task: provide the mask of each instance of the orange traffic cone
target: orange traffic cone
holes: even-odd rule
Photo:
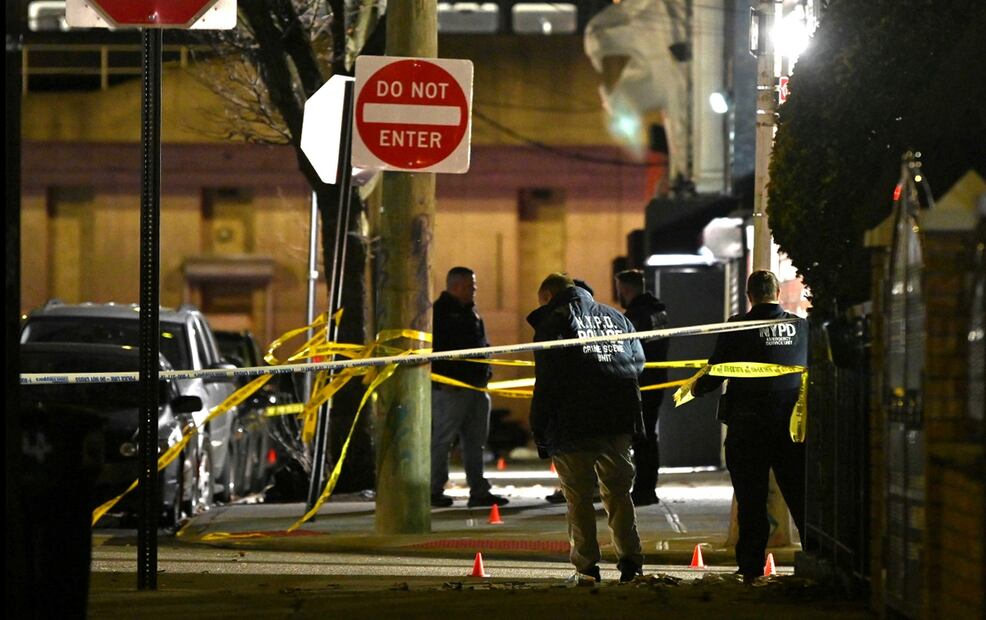
[[[770,576],[776,574],[776,569],[772,553],[768,553],[766,561],[763,572],[764,576]]]
[[[557,471],[554,462],[552,461],[550,465],[550,469],[551,473],[557,474]]]
[[[491,576],[486,573],[483,564],[483,560],[480,552],[477,552],[475,557],[473,569],[471,575],[473,577],[487,578]]]
[[[500,457],[497,462],[497,470],[502,471],[507,469],[507,466],[506,461],[504,457]]]
[[[489,524],[502,524],[504,523],[501,518],[498,505],[494,503],[490,510],[489,520]]]
[[[697,544],[693,552],[693,556],[691,561],[690,568],[706,568],[702,555],[701,549],[701,545]]]

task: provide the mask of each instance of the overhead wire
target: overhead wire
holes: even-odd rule
[[[645,162],[637,162],[590,155],[571,151],[560,147],[554,146],[526,136],[496,121],[477,109],[473,107],[473,116],[481,120],[497,130],[524,144],[560,157],[590,163],[646,169],[655,166]]]

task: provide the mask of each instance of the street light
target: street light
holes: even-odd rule
[[[817,23],[815,16],[815,3],[810,0],[800,0],[789,10],[785,12],[785,2],[774,0],[759,0],[758,6],[750,10],[750,53],[757,57],[757,124],[754,215],[753,269],[770,269],[775,260],[767,212],[767,191],[769,165],[775,129],[776,94],[779,88],[784,88],[799,55],[806,49],[813,30]]]
[[[714,91],[709,96],[708,101],[713,112],[717,114],[724,114],[730,110],[730,102],[727,95],[718,91]]]
[[[788,67],[793,67],[799,57],[809,45],[810,33],[806,18],[805,10],[801,5],[797,5],[789,12],[777,21],[772,33],[775,49],[777,54],[787,59]]]

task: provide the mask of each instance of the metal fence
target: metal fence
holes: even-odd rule
[[[799,559],[799,571],[804,570],[817,578],[827,578],[839,582],[849,592],[863,592],[868,586],[869,554],[869,420],[869,330],[868,307],[859,307],[850,315],[826,322],[812,321],[812,355],[809,392],[808,441],[806,445],[806,526],[803,557]]]

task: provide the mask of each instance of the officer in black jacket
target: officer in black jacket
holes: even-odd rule
[[[458,436],[467,482],[470,489],[468,507],[502,505],[508,504],[507,498],[492,494],[483,470],[483,448],[489,434],[491,404],[489,395],[482,391],[432,382],[431,498],[433,507],[447,507],[452,505],[453,499],[443,492],[448,479],[449,454],[454,440]],[[476,278],[473,271],[465,267],[454,267],[447,274],[446,289],[433,304],[433,348],[436,352],[489,346],[483,321],[475,309]],[[479,388],[486,388],[492,373],[490,365],[464,361],[445,360],[432,362],[433,372]]]
[[[607,512],[622,581],[631,581],[641,570],[643,559],[630,491],[633,480],[633,466],[630,455],[631,436],[641,430],[640,395],[637,378],[643,366],[643,351],[638,339],[615,342],[600,342],[535,352],[535,384],[530,421],[536,445],[542,458],[552,457],[566,499],[569,535],[572,542],[570,558],[578,573],[598,581],[600,556],[593,499],[597,475],[603,505]],[[596,302],[584,288],[576,287],[572,279],[563,274],[552,274],[544,280],[537,295],[545,309],[535,312],[535,342],[631,333],[634,327],[618,310]]]
[[[653,505],[659,501],[655,491],[658,479],[659,457],[658,417],[665,390],[648,390],[641,392],[644,429],[644,435],[635,437],[633,444],[633,454],[636,471],[634,485],[631,496],[635,506]],[[667,308],[659,299],[645,291],[644,273],[640,270],[626,270],[617,274],[616,281],[618,296],[628,318],[638,332],[648,331],[665,328],[668,324]],[[667,361],[669,341],[666,337],[644,341],[643,348],[647,362]],[[644,369],[639,380],[642,387],[667,382],[668,373],[666,369]]]
[[[740,573],[748,582],[764,574],[765,551],[770,529],[767,511],[769,472],[773,468],[776,480],[802,538],[804,530],[804,501],[805,455],[803,443],[793,443],[789,433],[789,419],[799,396],[800,375],[795,373],[768,378],[730,379],[726,391],[720,399],[719,419],[728,426],[725,442],[726,460],[738,506],[739,537],[736,546],[736,555]],[[796,319],[792,322],[780,323],[757,329],[724,333],[719,336],[709,365],[727,362],[760,362],[802,366],[807,365],[807,346],[808,326],[805,320],[783,310],[778,301],[780,289],[778,280],[772,272],[763,270],[751,273],[747,283],[747,295],[753,307],[746,314],[733,316],[730,320]],[[704,375],[693,386],[692,392],[697,396],[713,391],[723,382],[723,378]]]

